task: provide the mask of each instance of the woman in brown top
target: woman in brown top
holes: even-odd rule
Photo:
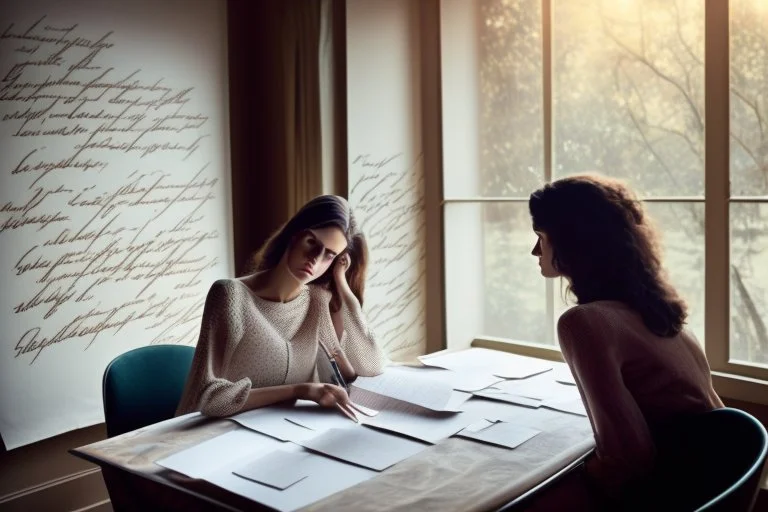
[[[384,362],[384,355],[366,324],[361,310],[368,254],[365,238],[357,226],[347,201],[341,197],[328,195],[314,198],[267,241],[255,257],[255,273],[238,279],[224,279],[213,283],[206,300],[199,338],[190,372],[177,414],[199,411],[208,416],[228,416],[243,411],[293,399],[308,399],[329,407],[334,406],[353,417],[346,391],[340,384],[351,381],[358,375],[371,376],[381,373]]]
[[[587,500],[617,499],[635,482],[650,471],[655,458],[654,432],[669,421],[686,414],[703,412],[724,406],[712,387],[710,371],[705,355],[692,334],[685,329],[686,304],[670,284],[662,267],[656,234],[640,202],[622,182],[596,175],[584,175],[560,179],[530,195],[529,207],[538,240],[532,252],[539,260],[542,275],[547,278],[564,277],[578,304],[560,317],[558,324],[558,337],[563,356],[572,371],[594,431],[596,446],[595,454],[586,463],[586,483],[598,493],[582,494]],[[590,509],[588,502],[578,503],[573,495],[560,503],[567,510]],[[558,506],[542,498],[537,508],[552,509]]]

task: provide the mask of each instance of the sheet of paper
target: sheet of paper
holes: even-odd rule
[[[309,476],[306,466],[306,462],[312,455],[307,452],[276,450],[260,457],[234,470],[233,473],[244,478],[281,490],[285,489]]]
[[[316,432],[295,423],[290,422],[285,419],[285,415],[294,409],[286,407],[264,407],[237,414],[228,418],[249,429],[256,431],[283,441],[292,441],[296,442],[316,435]],[[351,420],[347,419],[347,421],[351,423]]]
[[[405,412],[396,410],[383,410],[378,416],[367,421],[365,425],[398,433],[433,444],[447,438],[476,421],[476,417],[462,413],[454,414],[435,412],[430,414]]]
[[[371,417],[376,416],[380,411],[376,410],[352,402],[352,409],[364,416]]]
[[[563,401],[576,399],[580,397],[578,390],[575,386],[567,385],[556,382],[551,374],[547,373],[522,380],[506,381],[495,384],[490,388],[483,391],[490,391],[497,390],[505,393],[541,400],[554,400]]]
[[[311,439],[305,440],[300,443],[303,447],[343,460],[378,471],[382,471],[395,464],[427,448],[426,444],[420,442],[359,426],[351,429],[339,429],[333,428]]]
[[[348,428],[358,425],[335,408],[330,408],[322,407],[310,401],[310,404],[301,404],[297,403],[295,407],[287,410],[283,412],[283,417],[287,421],[313,431],[318,432],[322,432],[334,428]],[[367,419],[365,416],[357,415],[362,420]]]
[[[553,374],[555,381],[559,383],[564,384],[575,386],[576,382],[571,372],[567,365],[563,365],[561,366],[556,366],[554,369]]]
[[[452,370],[459,373],[466,372],[482,372],[507,379],[519,379],[528,377],[548,371],[553,368],[553,363],[539,359],[482,348],[471,348],[471,349],[458,352],[448,352],[419,356],[419,360],[425,365]]]
[[[352,385],[353,387],[421,406],[428,409],[439,411],[444,410],[452,396],[453,390],[451,386],[431,379],[408,367],[395,366],[386,368],[383,374],[373,377],[358,377]]]
[[[504,378],[493,375],[487,371],[481,370],[454,371],[436,367],[426,366],[412,367],[402,369],[405,372],[410,372],[450,386],[455,390],[459,391],[470,392],[481,390],[504,380]]]
[[[502,392],[490,390],[483,390],[472,394],[475,396],[510,403],[526,407],[536,408],[540,407],[542,401],[540,400]]]
[[[463,431],[472,432],[478,432],[493,425],[495,422],[484,419],[480,420],[466,427]]]
[[[519,446],[540,433],[541,431],[527,427],[505,422],[499,422],[478,431],[472,431],[465,429],[457,434],[459,436],[476,440],[508,448],[513,449]]]
[[[573,400],[546,400],[542,402],[542,407],[544,407],[582,416],[586,416],[588,415],[581,398]]]
[[[288,444],[273,438],[248,429],[238,429],[203,442],[183,451],[178,452],[155,462],[159,465],[178,472],[193,478],[205,478],[209,475],[219,470],[231,471],[237,464],[238,460],[246,461],[255,459]]]
[[[379,473],[372,470],[313,453],[298,445],[288,442],[282,442],[247,429],[239,429],[191,447],[158,462],[162,466],[194,478],[200,478],[229,491],[281,511],[293,511],[373,477]],[[277,449],[308,454],[302,467],[310,475],[282,491],[235,475],[232,470]]]

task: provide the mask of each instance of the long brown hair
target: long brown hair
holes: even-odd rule
[[[252,271],[263,271],[275,268],[291,245],[295,236],[309,229],[319,229],[327,227],[337,227],[343,232],[347,242],[347,247],[343,253],[348,253],[352,262],[345,274],[351,290],[362,307],[368,259],[368,249],[365,236],[358,226],[348,202],[343,197],[332,195],[322,195],[314,198],[307,203],[265,242],[252,258],[250,267]],[[333,277],[333,262],[325,273],[310,283],[310,285],[320,286],[332,292],[331,311],[338,311],[342,304]]]
[[[638,312],[648,329],[659,336],[668,337],[676,335],[682,330],[687,314],[687,306],[669,282],[662,266],[657,233],[645,212],[642,204],[625,184],[617,180],[594,174],[586,174],[557,180],[534,192],[529,199],[529,208],[535,230],[546,233],[553,248],[552,265],[569,280],[569,288],[580,304],[601,300],[617,300],[623,302]]]

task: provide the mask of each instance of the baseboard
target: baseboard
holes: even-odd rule
[[[110,500],[105,500],[94,504],[90,506],[71,511],[72,512],[114,512]]]
[[[111,510],[111,506],[106,509],[88,507],[100,507],[110,500],[99,468],[94,468],[54,480],[7,495],[0,500],[0,507],[4,512],[53,511],[62,511],[85,510],[102,512],[102,510]]]

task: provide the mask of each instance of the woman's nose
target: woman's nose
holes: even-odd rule
[[[540,242],[537,241],[532,250],[531,253],[534,256],[540,256],[541,253],[540,248]]]

